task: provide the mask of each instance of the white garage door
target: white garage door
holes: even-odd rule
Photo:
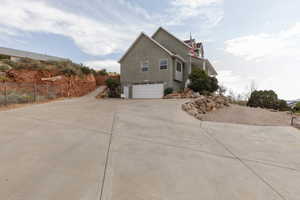
[[[132,88],[132,98],[161,98],[163,97],[164,89],[164,85],[162,84],[143,84],[141,85],[133,85]]]

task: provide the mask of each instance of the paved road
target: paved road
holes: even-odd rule
[[[214,200],[265,200],[300,199],[300,131],[289,127],[267,127],[227,124],[197,121],[180,110],[180,106],[183,100],[95,100],[92,94],[85,97],[32,106],[8,111],[0,112],[0,199],[11,200],[59,200],[63,199],[82,200],[191,200],[199,199]]]

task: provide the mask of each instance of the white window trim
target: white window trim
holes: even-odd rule
[[[144,60],[146,61],[142,61],[141,60],[140,65],[141,72],[148,72],[150,67],[149,62],[148,60]],[[148,69],[147,67],[148,70],[147,71],[143,71],[144,65],[147,61],[148,65]]]
[[[159,70],[168,70],[169,66],[168,65],[169,63],[167,58],[162,58],[164,59],[159,59]],[[167,68],[165,69],[161,69],[161,61],[163,61],[163,60],[167,61]]]
[[[175,71],[181,73],[183,72],[183,63],[177,60],[176,61],[176,66]],[[179,71],[181,72],[177,71],[177,66],[178,62],[181,66],[181,71]]]

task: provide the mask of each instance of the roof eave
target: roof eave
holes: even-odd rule
[[[186,63],[186,60],[180,56],[176,54],[173,56],[173,57],[178,59],[185,63]]]
[[[190,46],[183,41],[178,38],[168,31],[162,27],[159,27],[156,31],[152,36],[153,39],[157,33],[161,30],[165,31],[167,33],[172,37],[178,41],[186,47],[189,48],[191,48],[191,46]]]
[[[144,33],[142,31],[139,35],[134,41],[131,45],[125,52],[121,58],[119,59],[118,63],[122,63],[121,62],[126,56],[137,42],[141,37]]]
[[[123,62],[122,61],[130,51],[133,47],[138,41],[142,36],[144,36],[151,41],[156,45],[166,52],[168,54],[171,56],[172,56],[176,55],[174,54],[170,51],[164,47],[152,38],[147,35],[143,32],[141,32],[141,33],[138,37],[133,43],[127,50],[124,54],[120,59],[118,62],[119,63]]]

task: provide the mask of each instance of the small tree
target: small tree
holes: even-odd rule
[[[115,78],[109,77],[105,82],[109,90],[109,94],[108,92],[109,97],[116,98],[120,97],[120,80],[117,78]]]
[[[294,110],[295,112],[299,112],[300,114],[300,102],[296,103],[296,105],[294,106]]]
[[[278,110],[283,111],[288,111],[292,109],[290,108],[285,100],[278,100]]]
[[[213,93],[214,92],[219,88],[218,84],[218,80],[214,77],[210,77],[204,70],[197,68],[195,68],[189,76],[190,82],[191,83],[187,86],[195,92],[199,92],[201,94]]]
[[[0,54],[0,60],[9,59],[10,59],[10,56]]]
[[[248,106],[252,107],[256,107],[269,108],[276,109],[277,108],[278,98],[277,94],[274,91],[270,90],[265,90],[261,91],[256,91],[252,92],[247,104]]]
[[[102,76],[105,76],[109,74],[107,73],[106,69],[101,69],[103,70],[100,70],[96,73]]]
[[[289,110],[289,108],[286,101],[278,99],[278,97],[276,93],[272,90],[264,90],[260,91],[254,91],[252,92],[247,104],[247,106],[254,107],[259,107],[263,108],[274,109],[278,110],[283,111]]]

